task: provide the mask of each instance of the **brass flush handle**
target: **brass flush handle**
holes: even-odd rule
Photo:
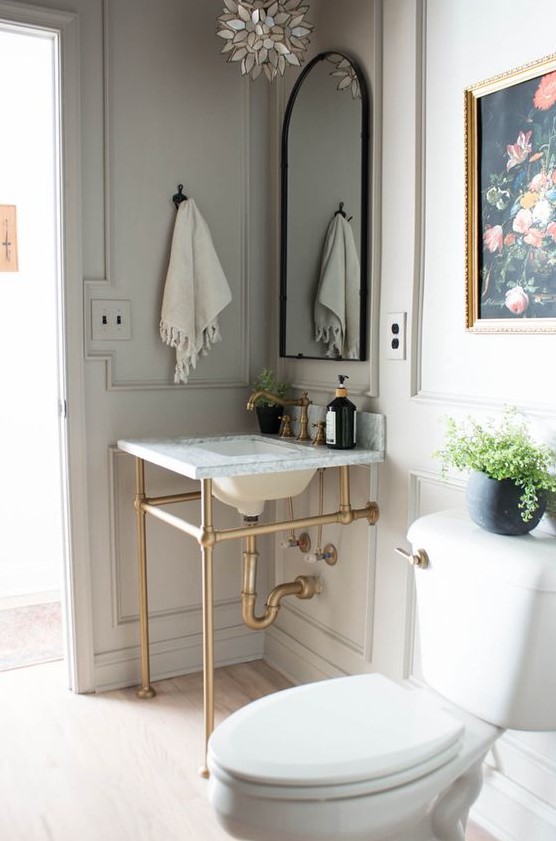
[[[429,559],[424,549],[419,549],[413,554],[406,551],[400,547],[396,547],[396,552],[406,558],[410,565],[414,566],[420,569],[424,569],[428,567],[429,563]]]

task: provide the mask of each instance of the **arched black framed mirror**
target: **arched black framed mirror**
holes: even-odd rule
[[[322,52],[308,63],[298,78],[289,98],[284,118],[281,148],[280,338],[280,357],[362,360],[366,359],[367,311],[369,104],[366,81],[357,63],[344,52]]]

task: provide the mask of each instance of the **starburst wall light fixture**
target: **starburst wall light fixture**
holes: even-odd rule
[[[255,80],[263,70],[270,82],[278,75],[283,75],[287,65],[300,66],[303,60],[303,54],[307,48],[313,25],[306,21],[305,17],[309,7],[301,4],[303,0],[287,0],[270,2],[263,0],[224,0],[225,6],[222,14],[217,20],[218,26],[217,35],[225,41],[221,53],[229,53],[228,62],[240,62],[242,75],[250,75]]]

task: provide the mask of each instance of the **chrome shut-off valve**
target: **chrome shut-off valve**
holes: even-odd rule
[[[332,566],[336,564],[338,557],[336,547],[332,544],[327,544],[324,548],[324,550],[317,549],[314,553],[305,554],[304,560],[308,563],[315,563],[319,561],[324,560],[328,565]]]
[[[282,549],[297,548],[303,553],[309,552],[311,547],[311,541],[310,536],[306,533],[302,533],[297,537],[292,533],[289,538],[285,539],[280,542],[280,546]]]

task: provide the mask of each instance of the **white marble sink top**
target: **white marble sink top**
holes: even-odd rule
[[[197,479],[275,473],[349,465],[364,465],[384,461],[384,451],[357,446],[350,450],[333,450],[323,446],[314,446],[309,442],[303,443],[290,439],[280,439],[274,436],[251,435],[247,434],[189,438],[166,438],[124,439],[118,441],[119,449],[149,462],[190,478]]]

